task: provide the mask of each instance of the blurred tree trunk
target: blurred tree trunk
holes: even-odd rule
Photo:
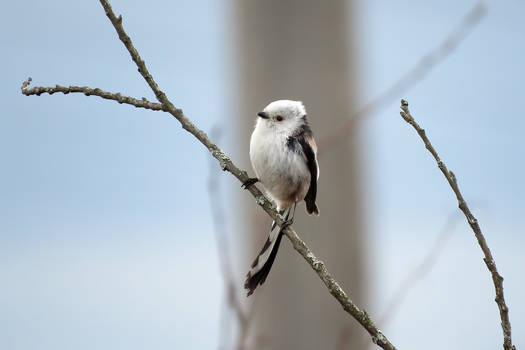
[[[257,113],[273,100],[282,99],[300,100],[304,102],[314,134],[318,137],[337,126],[350,115],[355,104],[357,84],[351,56],[355,51],[353,32],[354,18],[349,18],[351,2],[339,0],[324,2],[312,0],[238,0],[234,2],[236,22],[235,34],[237,57],[238,89],[234,99],[241,119],[236,121],[244,167],[253,174],[248,158],[249,138],[252,132]],[[249,332],[249,349],[351,349],[362,346],[363,331],[351,317],[344,312],[312,270],[292,248],[286,238],[282,245],[272,270],[265,284],[257,289],[252,297],[255,309]],[[320,159],[320,171],[318,201],[321,217],[309,217],[304,213],[304,202],[298,208],[294,226],[299,233],[358,305],[364,305],[365,277],[363,270],[364,252],[362,238],[362,209],[359,188],[359,167],[357,153],[357,138],[349,134],[347,140],[326,152]],[[264,243],[270,222],[248,195],[240,199],[242,216],[245,220],[241,238],[244,256],[241,271],[247,272],[250,263]]]

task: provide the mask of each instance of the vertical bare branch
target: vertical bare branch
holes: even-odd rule
[[[503,278],[498,272],[495,261],[487,244],[484,236],[481,231],[478,221],[473,215],[470,210],[460,191],[456,178],[453,172],[449,170],[439,157],[436,151],[426,135],[425,130],[420,127],[409,112],[407,101],[401,100],[401,111],[400,113],[404,120],[414,128],[424,143],[426,148],[434,158],[439,168],[447,180],[457,199],[460,210],[463,212],[474,233],[480,247],[484,255],[484,261],[491,275],[495,289],[496,296],[495,300],[499,309],[503,334],[503,346],[505,350],[515,350],[515,346],[512,345],[511,332],[511,326],[508,313],[508,308],[505,302],[503,288]]]

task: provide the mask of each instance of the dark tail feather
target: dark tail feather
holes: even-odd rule
[[[319,215],[319,210],[315,202],[315,201],[305,199],[306,205],[306,209],[308,214],[313,214],[317,216]]]
[[[271,238],[271,232],[266,242],[261,251],[257,257],[251,265],[252,269],[248,272],[246,280],[244,286],[244,288],[248,290],[247,296],[251,296],[258,285],[262,285],[265,281],[271,269],[273,263],[277,254],[282,237],[282,233],[279,228],[276,239],[269,256],[262,267],[258,268],[259,261],[267,250],[271,247],[272,243]]]

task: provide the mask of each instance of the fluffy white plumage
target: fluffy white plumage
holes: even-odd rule
[[[306,114],[305,108],[300,101],[280,100],[271,103],[262,111],[270,117],[267,119],[259,117],[250,142],[250,159],[257,177],[264,187],[267,193],[276,204],[279,212],[289,208],[295,203],[304,199],[310,184],[310,174],[304,153],[296,152],[287,145],[290,136],[297,132],[305,122],[303,118]],[[280,121],[276,120],[277,115],[284,119]]]

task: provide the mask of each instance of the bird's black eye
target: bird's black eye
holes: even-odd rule
[[[277,121],[282,121],[283,119],[284,118],[280,115],[277,115],[276,118]]]

